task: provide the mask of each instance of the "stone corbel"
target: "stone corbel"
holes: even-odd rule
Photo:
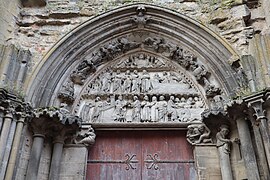
[[[90,146],[94,145],[96,136],[94,129],[90,126],[87,131],[86,131],[79,133],[78,134],[76,138],[74,139],[74,143],[77,144],[82,144],[86,146],[87,147],[92,147]]]
[[[208,144],[213,142],[211,137],[210,136],[211,132],[210,130],[205,124],[201,123],[202,124],[192,124],[187,127],[188,129],[186,137],[187,137],[187,141],[192,145],[207,144]]]

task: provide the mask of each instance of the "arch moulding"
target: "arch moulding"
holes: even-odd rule
[[[175,121],[185,123],[201,120],[201,113],[222,99],[231,99],[245,85],[238,73],[241,67],[238,63],[238,57],[234,50],[220,37],[215,33],[194,20],[176,12],[156,6],[145,4],[135,4],[122,7],[100,15],[88,21],[75,29],[59,41],[48,53],[37,67],[32,76],[28,78],[26,86],[27,95],[26,99],[32,103],[34,107],[57,106],[64,103],[67,109],[74,114],[82,117],[85,123],[103,123],[114,124],[114,122],[131,122],[135,124],[144,121],[157,122],[157,124],[162,122]],[[155,100],[172,110],[168,110],[165,119],[160,118],[163,112],[157,112],[158,119],[154,120],[149,117],[144,117],[144,106],[148,105],[150,112]],[[124,116],[117,110],[118,106],[125,110]],[[140,117],[136,116],[136,108],[139,108],[138,112]],[[110,114],[109,118],[103,114]]]

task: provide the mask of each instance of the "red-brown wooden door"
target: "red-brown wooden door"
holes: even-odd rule
[[[187,142],[185,136],[185,132],[181,131],[99,131],[97,133],[96,144],[90,149],[88,159],[87,180],[158,180],[189,180],[196,179],[194,164],[191,146]]]

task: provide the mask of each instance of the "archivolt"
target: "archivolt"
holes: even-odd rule
[[[237,69],[233,69],[230,62],[237,60],[237,55],[234,51],[223,39],[213,32],[194,20],[176,12],[156,6],[144,4],[135,4],[116,9],[98,16],[88,21],[75,29],[63,38],[48,52],[27,82],[27,100],[31,102],[35,107],[54,105],[57,94],[62,84],[67,81],[83,62],[88,59],[92,59],[90,62],[93,69],[88,72],[90,76],[93,71],[104,63],[112,60],[119,55],[122,55],[134,49],[139,50],[147,49],[157,54],[161,54],[166,57],[176,61],[175,56],[178,51],[187,52],[192,56],[196,57],[197,65],[206,67],[206,71],[212,76],[207,75],[207,79],[212,82],[218,84],[224,94],[229,97],[235,95],[235,90],[240,88],[237,75]],[[112,45],[119,45],[120,52],[108,52]],[[75,83],[82,84],[84,83],[73,80]],[[104,47],[107,52],[101,52]],[[191,68],[188,65],[187,69]]]

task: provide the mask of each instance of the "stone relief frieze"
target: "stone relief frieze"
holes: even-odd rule
[[[84,100],[80,111],[80,115],[84,122],[95,123],[115,123],[119,122],[136,123],[152,122],[151,123],[159,122],[163,123],[170,122],[174,123],[185,122],[200,121],[200,115],[205,108],[205,102],[198,96],[187,96],[189,97],[181,96],[177,96],[169,95],[171,96],[159,95],[120,95],[105,95],[96,97],[94,100],[90,99]]]
[[[94,95],[98,93],[128,93],[132,94],[141,93],[159,94],[163,93],[167,94],[171,93],[194,94],[198,94],[198,90],[195,89],[193,83],[182,73],[174,71],[162,71],[160,72],[143,69],[141,72],[136,69],[131,71],[130,69],[124,70],[126,69],[107,69],[99,76],[91,81],[83,94],[85,96]]]

